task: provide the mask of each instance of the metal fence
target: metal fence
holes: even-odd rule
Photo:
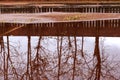
[[[29,36],[27,35],[34,36],[41,36],[39,35],[44,36],[75,36],[73,35],[82,36],[96,36],[96,34],[100,36],[120,36],[120,19],[114,19],[110,20],[102,20],[90,21],[86,21],[70,22],[61,22],[45,23],[36,23],[22,24],[18,23],[20,24],[14,23],[0,23],[0,34],[2,34],[1,36],[9,35],[22,36]]]
[[[1,6],[0,9],[0,13],[36,13],[51,12],[74,12],[89,13],[120,13],[120,6],[118,5],[106,5],[108,6],[102,5],[80,5],[78,6],[58,6],[60,7],[56,6],[41,6],[43,7],[35,6],[16,6],[18,7],[14,6]]]

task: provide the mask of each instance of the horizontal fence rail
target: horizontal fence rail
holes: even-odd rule
[[[17,36],[29,36],[27,35],[34,36],[41,36],[39,35],[44,36],[75,36],[73,35],[80,36],[101,36],[112,37],[116,36],[114,37],[120,36],[120,19],[115,19],[111,20],[102,20],[92,21],[88,21],[72,22],[63,22],[47,23],[42,23],[32,24],[34,23],[26,24],[22,24],[18,23],[20,24],[14,23],[0,23],[0,36],[12,35]]]
[[[69,6],[71,5],[61,6],[40,6],[42,7],[33,5],[31,6],[1,6],[0,9],[0,13],[35,13],[50,12],[74,12],[89,13],[120,13],[120,6],[118,5],[75,5],[71,6],[73,5]]]

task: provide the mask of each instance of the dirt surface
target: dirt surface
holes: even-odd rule
[[[51,18],[57,21],[70,21],[73,20],[71,21],[76,20],[84,21],[87,20],[97,20],[110,19],[120,19],[120,14],[118,13],[54,13],[50,14],[46,15],[47,14],[43,15],[42,16],[42,17]],[[41,16],[42,15],[38,16],[41,17]]]
[[[22,1],[17,0],[19,1],[7,0],[6,1],[4,0],[3,1],[1,0],[0,3],[1,4],[18,4],[31,3],[119,3],[120,1],[120,0],[115,0],[117,1],[113,0],[105,1],[106,0],[97,1],[93,0],[95,1],[91,0],[86,0],[80,1],[82,0],[78,0],[74,1],[76,0],[71,1],[69,0],[51,0],[53,1],[49,0],[45,1],[46,0],[42,1],[43,0],[39,1],[35,1],[31,0],[27,1],[23,0],[25,1],[20,0]]]
[[[35,6],[40,6],[38,7],[47,6],[59,6],[57,7],[62,6],[66,6],[63,4],[35,4],[37,5],[32,4]]]
[[[120,14],[118,13],[69,13],[53,12],[50,12],[46,13],[36,13],[24,14],[26,13],[22,14],[0,14],[0,22],[4,22],[15,23],[40,23],[55,22],[60,22],[75,21],[86,21],[97,20],[101,20],[116,19],[120,19]]]
[[[16,3],[12,2],[14,3],[10,3],[8,2],[9,3],[5,2],[7,3],[0,3],[0,5],[32,5],[41,7],[44,6],[66,6],[63,4],[57,4],[49,3],[51,4],[45,3],[47,4],[37,3],[26,3],[28,2],[22,3],[23,2],[19,3]]]

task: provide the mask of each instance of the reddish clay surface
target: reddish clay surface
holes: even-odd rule
[[[84,21],[88,20],[86,21],[91,20],[101,20],[116,19],[120,19],[120,14],[118,13],[69,13],[53,12],[52,13],[50,12],[48,13],[39,13],[23,14],[0,14],[0,22],[12,22],[27,23],[35,23],[50,22],[55,22],[70,21]]]

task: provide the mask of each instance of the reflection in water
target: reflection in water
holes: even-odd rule
[[[82,43],[83,38],[81,37],[59,37],[59,39],[56,38],[58,37],[16,37],[10,36],[12,37],[4,37],[4,46],[5,50],[1,48],[3,50],[2,51],[0,55],[0,64],[4,66],[5,68],[0,67],[6,72],[9,74],[3,73],[2,75],[7,78],[7,77],[10,78],[10,76],[8,76],[10,73],[10,71],[14,73],[12,74],[15,75],[12,79],[25,79],[25,77],[36,79],[43,79],[43,78],[52,80],[57,79],[64,79],[62,78],[68,79],[67,75],[68,76],[71,75],[70,79],[95,79],[99,80],[100,76],[100,70],[102,75],[104,71],[106,73],[110,66],[114,64],[118,64],[112,68],[119,69],[116,67],[120,64],[116,62],[112,62],[115,60],[109,60],[113,57],[107,58],[108,55],[112,56],[113,52],[110,52],[109,55],[104,51],[100,54],[101,50],[104,50],[105,50],[107,46],[105,46],[111,44],[106,41],[111,42],[109,41],[113,38],[106,38],[104,42],[104,44],[101,44],[103,40],[103,38],[99,37],[92,38],[88,37],[84,37],[84,44]],[[116,73],[111,70],[109,74],[107,73],[107,75],[112,76],[118,76],[118,74],[114,75],[111,75],[111,73]],[[2,48],[2,38],[1,36],[1,46]],[[37,76],[35,77],[31,77],[32,75]],[[119,38],[116,38],[116,40],[119,40]],[[102,65],[106,64],[108,65],[104,66]],[[117,77],[114,77],[114,79],[117,79]],[[115,44],[113,44],[111,45],[115,46]],[[94,44],[95,46],[95,51],[94,48]],[[109,51],[108,48],[106,51]],[[89,75],[87,78],[86,75]],[[57,44],[59,41],[59,45]],[[82,50],[83,49],[83,52],[81,52]],[[101,49],[101,48],[103,48],[105,49]],[[3,58],[1,57],[4,56]],[[107,63],[110,62],[109,64]],[[22,75],[20,76],[17,75]],[[101,79],[103,78],[102,76]],[[99,48],[100,45],[100,49]],[[94,53],[94,57],[93,55]],[[4,57],[4,61],[3,59]],[[76,72],[77,70],[77,74]]]

